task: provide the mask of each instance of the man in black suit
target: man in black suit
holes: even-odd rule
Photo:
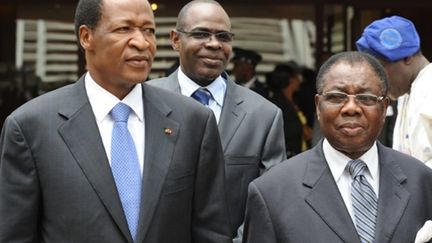
[[[1,134],[0,145],[0,242],[102,242],[106,243],[137,242],[156,243],[231,242],[231,238],[224,189],[223,155],[214,115],[211,111],[188,98],[142,83],[148,76],[156,50],[155,25],[153,13],[147,0],[80,0],[76,13],[76,30],[80,45],[85,53],[88,72],[75,83],[36,98],[15,111],[7,118]],[[136,151],[128,153],[118,159],[115,155],[122,152],[117,149],[114,128],[125,122],[132,145],[120,144],[119,149],[129,150],[133,145]],[[126,120],[115,121],[115,107],[128,107]],[[127,167],[126,158],[135,154],[135,169],[118,172]],[[134,192],[124,190],[123,184],[135,188],[139,188]],[[128,179],[137,174],[138,179],[131,183]]]
[[[413,242],[417,232],[432,215],[432,171],[417,159],[383,146],[377,139],[384,123],[389,100],[386,95],[388,90],[387,77],[384,69],[375,58],[367,54],[358,52],[345,52],[333,56],[322,65],[317,77],[317,94],[315,98],[318,120],[325,138],[315,147],[292,158],[277,166],[250,184],[246,212],[244,242],[250,243],[301,242],[332,242],[361,243],[359,242],[400,243]]]

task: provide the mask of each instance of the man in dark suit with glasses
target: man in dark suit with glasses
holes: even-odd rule
[[[432,215],[432,170],[415,158],[386,147],[376,140],[383,126],[389,101],[387,97],[388,83],[385,70],[375,58],[368,54],[359,52],[344,52],[333,56],[322,65],[317,76],[315,103],[319,125],[325,137],[315,147],[284,162],[259,178],[250,183],[246,209],[244,241],[248,243],[307,242],[358,243],[362,242],[399,243],[414,242],[417,232]]]
[[[165,78],[150,81],[149,83],[196,99],[212,110],[216,117],[224,153],[226,177],[226,191],[230,216],[232,234],[234,238],[237,234],[237,230],[244,220],[244,212],[247,193],[247,184],[274,165],[286,158],[283,131],[282,113],[277,107],[258,94],[231,81],[224,71],[229,62],[232,51],[232,42],[234,35],[231,31],[231,25],[229,17],[220,4],[211,0],[199,0],[190,2],[183,7],[178,16],[176,28],[171,31],[171,41],[173,49],[179,52],[180,66],[174,73]]]

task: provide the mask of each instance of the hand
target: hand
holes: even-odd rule
[[[418,231],[415,239],[415,243],[425,243],[432,239],[432,222],[431,220],[427,220],[429,221],[426,221],[422,228]]]

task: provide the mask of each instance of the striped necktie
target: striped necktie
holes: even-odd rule
[[[377,212],[377,198],[374,191],[372,187],[365,178],[364,173],[367,169],[367,165],[361,160],[353,160],[348,163],[348,169],[353,179],[351,193],[353,210],[354,212],[355,223],[357,231],[362,243],[373,243],[375,235]]]

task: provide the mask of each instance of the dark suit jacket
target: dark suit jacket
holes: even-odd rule
[[[351,243],[360,243],[355,227],[348,212],[325,159],[322,149],[322,141],[316,147],[284,162],[250,184],[247,205],[244,238],[244,242],[251,243],[275,243],[300,242],[304,243],[327,242],[336,243],[340,242]],[[378,143],[380,178],[377,225],[375,243],[403,243],[414,242],[417,231],[422,227],[425,221],[432,218],[432,171],[419,161],[413,158],[386,147]]]
[[[233,236],[235,236],[237,229],[244,220],[244,212],[247,195],[247,189],[249,182],[274,165],[279,163],[286,158],[283,131],[283,127],[282,114],[279,108],[256,93],[235,83],[227,79],[227,88],[221,115],[218,126],[225,158],[226,189]],[[180,87],[177,78],[177,71],[166,78],[155,80],[150,80],[150,84],[169,90],[180,93]]]
[[[257,78],[250,88],[250,89],[264,97],[264,98],[269,99],[269,91],[268,87],[265,86],[262,82],[257,79],[259,78]]]
[[[78,82],[36,98],[18,109],[7,118],[1,135],[0,149],[0,242],[100,242],[109,243],[132,242],[124,214],[98,128],[81,78]],[[209,110],[184,97],[144,84],[143,93],[145,128],[145,152],[141,210],[137,242],[171,243],[176,242],[188,243],[193,242],[230,242],[226,203],[223,189],[224,177],[223,156],[214,116]],[[164,132],[166,128],[171,128],[171,135]]]
[[[303,126],[299,118],[296,110],[292,103],[287,100],[281,92],[282,91],[277,91],[274,95],[270,100],[279,107],[282,111],[283,115],[285,144],[288,157],[291,157],[302,152],[303,127]]]

